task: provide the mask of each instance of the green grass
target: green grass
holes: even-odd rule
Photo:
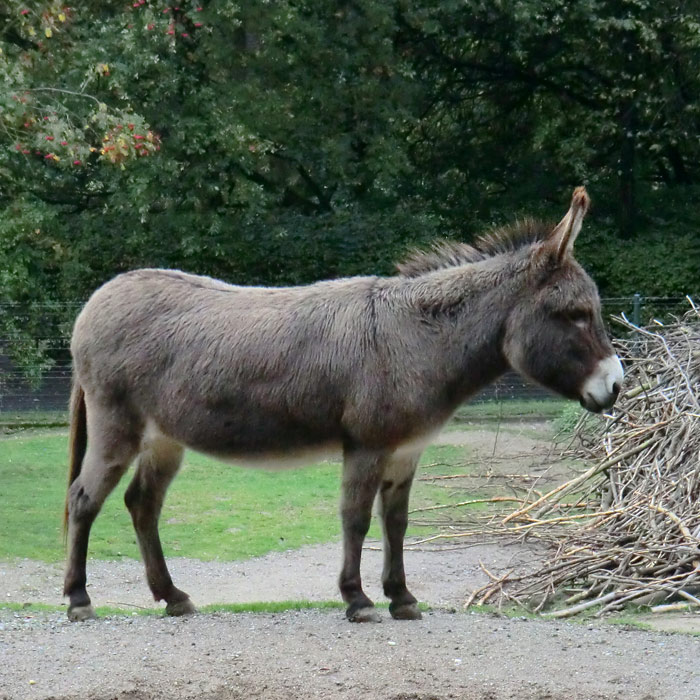
[[[634,629],[644,631],[654,631],[654,626],[650,623],[639,620],[635,616],[649,611],[647,610],[633,610],[633,611],[614,617],[606,619],[605,622],[608,624],[621,627],[628,629]],[[696,637],[698,633],[686,633]]]
[[[198,608],[199,611],[205,613],[241,613],[245,612],[256,613],[274,613],[312,609],[319,609],[323,610],[330,609],[337,610],[335,609],[345,610],[346,605],[343,601],[337,600],[316,601],[296,600],[288,600],[286,601],[242,603],[226,604],[211,604]],[[376,607],[381,607],[385,603],[379,603]]]
[[[237,614],[241,613],[270,614],[292,611],[311,610],[345,610],[347,604],[338,600],[313,601],[299,600],[287,600],[285,601],[259,602],[228,604],[212,604],[198,607],[198,612],[203,614],[220,613],[226,613]],[[157,608],[97,606],[94,613],[99,617],[124,616],[165,616],[164,607]],[[32,614],[65,613],[67,605],[51,605],[36,603],[14,603],[0,602],[0,610],[22,613],[28,616]],[[383,601],[376,603],[376,608],[387,610],[390,602]],[[432,609],[429,605],[421,603],[417,606],[423,612],[427,612]]]
[[[161,518],[161,535],[166,556],[184,556],[207,560],[235,560],[337,539],[341,536],[338,509],[340,485],[340,465],[326,462],[312,467],[272,472],[259,469],[247,469],[225,464],[198,454],[187,452],[182,470],[170,487]],[[64,560],[61,525],[67,478],[66,433],[37,433],[5,438],[0,441],[0,481],[5,505],[0,523],[0,559],[27,558],[56,562]],[[131,478],[128,473],[107,500],[93,527],[90,544],[89,556],[103,559],[138,558],[139,553],[129,515],[123,503],[123,493]],[[458,471],[466,453],[464,447],[436,446],[425,452],[424,463],[442,462],[441,473]],[[445,492],[434,485],[421,483],[415,490],[413,505],[428,505],[445,499]],[[380,525],[373,519],[370,537],[380,537]],[[411,533],[419,534],[425,531],[414,527]]]
[[[322,601],[288,600],[284,601],[260,602],[229,604],[212,604],[199,607],[197,612],[204,613],[276,613],[312,609],[324,610],[329,609],[345,609],[346,604],[341,601],[330,600]],[[99,606],[94,609],[98,617],[116,616],[165,616],[164,607],[147,608],[134,606],[119,607],[109,606]],[[67,605],[52,605],[37,603],[24,603],[0,602],[0,609],[28,614],[65,612]],[[388,603],[377,603],[377,607],[388,607]],[[428,606],[420,606],[422,610],[427,610]]]
[[[13,612],[37,612],[41,613],[50,612],[56,612],[65,610],[66,606],[61,606],[38,603],[26,603],[4,602],[0,602],[0,610],[7,610]]]
[[[239,468],[188,452],[181,472],[172,484],[161,517],[161,532],[166,555],[190,556],[205,560],[217,558],[228,560],[253,556],[270,551],[298,547],[304,544],[331,540],[339,534],[337,507],[339,484],[339,465],[326,463],[306,469],[272,472]],[[48,561],[60,561],[64,557],[61,524],[66,485],[66,434],[48,434],[10,438],[0,442],[0,481],[3,485],[4,516],[0,521],[0,558],[26,557]],[[138,558],[138,549],[128,513],[123,504],[123,493],[130,480],[128,473],[107,500],[93,527],[90,545],[90,556],[114,560],[123,557]]]
[[[4,433],[11,433],[24,430],[41,427],[45,428],[62,427],[67,427],[69,423],[67,410],[44,411],[36,410],[29,410],[27,411],[0,411],[0,435]]]

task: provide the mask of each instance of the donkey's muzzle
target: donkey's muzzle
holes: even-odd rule
[[[624,375],[621,363],[617,355],[612,355],[600,361],[588,379],[584,382],[581,392],[580,402],[583,407],[592,412],[599,413],[608,409],[613,406],[620,392]]]

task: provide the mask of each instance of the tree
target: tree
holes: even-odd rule
[[[669,4],[640,0],[554,0],[518,0],[508,3],[468,1],[405,3],[400,14],[401,42],[412,54],[421,82],[434,88],[414,144],[416,162],[445,186],[441,201],[462,217],[465,190],[469,208],[480,207],[482,214],[491,211],[494,195],[518,203],[550,196],[562,187],[588,181],[605,213],[615,218],[620,236],[630,239],[645,227],[640,215],[648,217],[658,204],[657,192],[698,183],[699,147],[700,43],[699,2]]]
[[[56,2],[27,5],[13,0],[5,12],[1,77],[7,98],[0,107],[4,126],[2,159],[3,201],[16,208],[42,202],[71,217],[70,227],[54,217],[46,221],[52,235],[66,250],[63,278],[54,281],[58,295],[84,296],[91,287],[120,270],[140,264],[183,266],[244,281],[303,281],[352,269],[371,261],[379,270],[387,267],[374,248],[392,249],[399,239],[422,237],[431,220],[400,195],[400,184],[411,172],[405,140],[417,89],[403,60],[394,48],[392,8],[371,1],[333,5],[324,2],[214,3],[206,9],[191,1],[176,7],[158,3],[86,3],[70,12]],[[320,246],[329,253],[312,264]]]
[[[84,298],[95,286],[123,269],[144,265],[181,267],[242,282],[297,283],[332,275],[390,271],[392,259],[407,247],[444,234],[468,238],[486,225],[522,213],[557,213],[572,186],[585,181],[593,193],[605,256],[590,255],[591,264],[599,266],[619,239],[642,240],[652,225],[674,233],[681,222],[675,203],[694,191],[698,178],[699,0],[674,6],[642,0],[517,0],[508,4],[471,0],[363,0],[335,3],[313,0],[183,2],[178,6],[152,0],[85,2],[70,10],[55,0],[7,0],[0,12],[0,175],[2,298],[22,301]],[[685,253],[679,279],[690,269]]]

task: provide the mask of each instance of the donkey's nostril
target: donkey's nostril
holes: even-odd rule
[[[620,390],[620,385],[618,382],[614,382],[612,388],[612,393],[616,396],[619,394]]]

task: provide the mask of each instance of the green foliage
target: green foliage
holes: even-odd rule
[[[518,0],[509,3],[474,0],[399,0],[239,2],[85,2],[68,9],[56,0],[6,0],[0,16],[0,303],[85,299],[95,287],[122,270],[140,266],[178,267],[243,283],[287,284],[356,273],[387,273],[405,250],[441,235],[468,239],[480,229],[524,213],[560,217],[572,186],[586,182],[596,205],[581,243],[584,260],[607,294],[673,294],[696,290],[699,264],[700,218],[692,205],[700,176],[700,23],[700,0],[675,5],[644,0]],[[26,355],[37,368],[46,353],[26,342]],[[25,333],[0,320],[0,331]]]
[[[391,39],[394,30],[393,8],[368,1],[344,8],[320,2],[270,4],[217,2],[203,8],[192,2],[173,7],[148,3],[85,3],[58,22],[56,8],[39,2],[29,5],[12,0],[5,11],[0,76],[4,96],[0,111],[5,129],[0,138],[0,164],[11,186],[5,194],[8,204],[21,195],[45,210],[32,227],[44,230],[64,254],[57,292],[79,299],[120,270],[142,265],[182,267],[247,282],[305,281],[355,271],[387,271],[395,250],[434,236],[440,219],[401,193],[402,182],[413,173],[405,144],[416,92],[421,90]],[[49,24],[54,28],[52,38],[36,39]],[[70,226],[59,216],[59,212],[70,214]],[[20,227],[28,241],[30,228]]]
[[[669,232],[660,226],[657,230],[645,231],[632,240],[619,241],[608,231],[598,229],[581,244],[578,256],[584,266],[593,271],[602,296],[629,296],[641,291],[648,296],[669,296],[678,297],[687,294],[696,294],[700,288],[700,239],[696,229]]]
[[[592,228],[577,244],[577,256],[586,267],[594,273],[598,285],[603,296],[628,296],[638,292],[648,296],[680,296],[700,293],[700,212],[692,204],[700,193],[698,186],[686,186],[682,188],[660,191],[650,194],[646,209],[650,224],[632,239],[621,240],[615,236],[611,220],[602,220],[602,225]]]
[[[573,434],[576,427],[581,420],[582,416],[586,414],[585,409],[574,403],[567,403],[561,411],[554,421],[554,429],[557,436],[565,439]]]
[[[427,169],[450,172],[443,198],[458,210],[470,198],[485,211],[503,211],[503,204],[548,199],[565,185],[587,182],[602,214],[611,216],[623,237],[633,236],[641,227],[647,194],[656,190],[668,190],[697,181],[698,143],[696,136],[699,115],[697,58],[699,41],[696,1],[679,7],[642,0],[582,0],[578,2],[527,0],[506,3],[456,2],[415,3],[402,15],[405,45],[419,47],[417,58],[418,75],[435,86],[429,112],[424,116],[417,149]]]
[[[356,271],[387,271],[391,257],[408,245],[442,234],[469,235],[482,222],[527,210],[559,214],[569,186],[588,180],[601,212],[619,227],[628,214],[637,224],[653,223],[645,195],[691,184],[696,178],[699,77],[693,60],[700,41],[692,3],[681,12],[648,2],[520,0],[514,3],[453,2],[381,3],[372,0],[340,5],[313,0],[298,3],[180,3],[85,3],[68,11],[55,1],[9,2],[0,14],[5,23],[0,34],[0,171],[6,184],[0,196],[26,243],[37,228],[54,247],[41,253],[41,267],[62,263],[56,292],[81,298],[99,282],[120,270],[142,264],[182,266],[244,281],[296,281]]]

